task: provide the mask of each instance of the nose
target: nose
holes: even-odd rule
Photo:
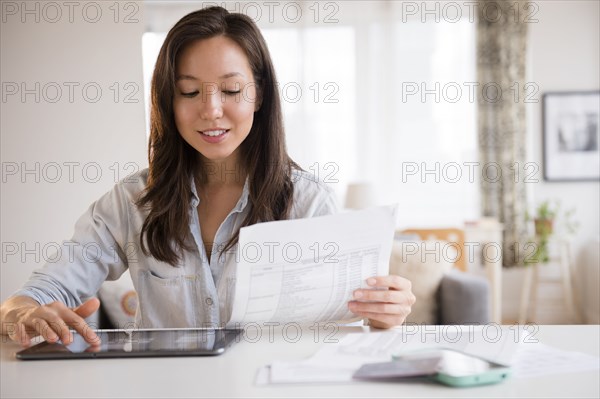
[[[223,116],[223,112],[221,98],[219,94],[218,87],[214,84],[207,84],[202,91],[202,96],[200,104],[200,116],[202,119],[209,120],[219,119]]]

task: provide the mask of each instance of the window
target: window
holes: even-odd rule
[[[334,24],[314,23],[310,17],[301,23],[270,23],[259,25],[268,44],[275,65],[283,106],[289,154],[306,170],[316,175],[334,188],[342,201],[348,183],[362,181],[373,183],[377,204],[400,203],[400,226],[424,226],[461,225],[465,220],[479,218],[478,169],[470,163],[477,161],[476,120],[476,98],[473,87],[476,80],[475,57],[475,24],[465,18],[454,22],[410,20],[403,21],[389,4],[376,3],[366,13],[360,2],[341,2],[338,22]],[[148,93],[153,64],[166,34],[157,30],[145,34],[143,38],[145,88]],[[192,9],[182,11],[173,22]]]

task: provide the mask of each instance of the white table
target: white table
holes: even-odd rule
[[[297,343],[286,343],[281,332],[276,330],[271,343],[266,329],[261,339],[255,343],[244,341],[236,344],[224,355],[215,357],[76,360],[32,361],[17,361],[14,356],[18,346],[11,342],[2,342],[1,347],[1,398],[24,397],[64,398],[99,397],[350,397],[590,397],[600,397],[600,385],[598,372],[577,373],[526,379],[512,378],[498,385],[460,389],[424,382],[396,383],[370,383],[264,386],[254,386],[255,376],[258,368],[275,360],[299,360],[311,355],[322,345],[327,345],[321,336],[316,343],[312,331],[307,331]],[[541,326],[538,335],[540,341],[561,349],[575,350],[599,355],[600,331],[599,326]],[[367,330],[366,327],[347,327],[340,330],[336,336],[341,337],[346,333]]]

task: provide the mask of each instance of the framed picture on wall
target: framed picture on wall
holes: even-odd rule
[[[575,181],[600,180],[600,135],[599,131],[600,119],[600,91],[587,91],[585,92],[562,92],[544,93],[543,98],[543,145],[544,177],[545,181]]]

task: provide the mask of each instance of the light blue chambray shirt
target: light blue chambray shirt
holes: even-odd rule
[[[235,284],[235,248],[220,257],[215,251],[222,247],[238,229],[249,211],[248,196],[248,179],[236,205],[217,230],[213,246],[213,255],[208,260],[201,236],[197,208],[199,201],[194,180],[189,181],[193,196],[189,207],[191,235],[186,243],[192,250],[183,252],[182,259],[176,267],[157,260],[150,255],[144,255],[139,246],[139,237],[147,212],[139,209],[134,203],[146,186],[148,173],[146,169],[116,184],[113,189],[92,204],[76,223],[73,239],[63,242],[60,252],[41,269],[34,271],[28,282],[13,295],[29,296],[44,305],[58,300],[70,307],[78,306],[86,299],[95,295],[104,280],[116,280],[128,269],[139,298],[135,321],[138,328],[201,327],[224,325],[230,318]],[[331,189],[308,172],[294,171],[292,177],[294,184],[293,204],[290,219],[305,218],[336,213],[339,209],[335,195]]]

